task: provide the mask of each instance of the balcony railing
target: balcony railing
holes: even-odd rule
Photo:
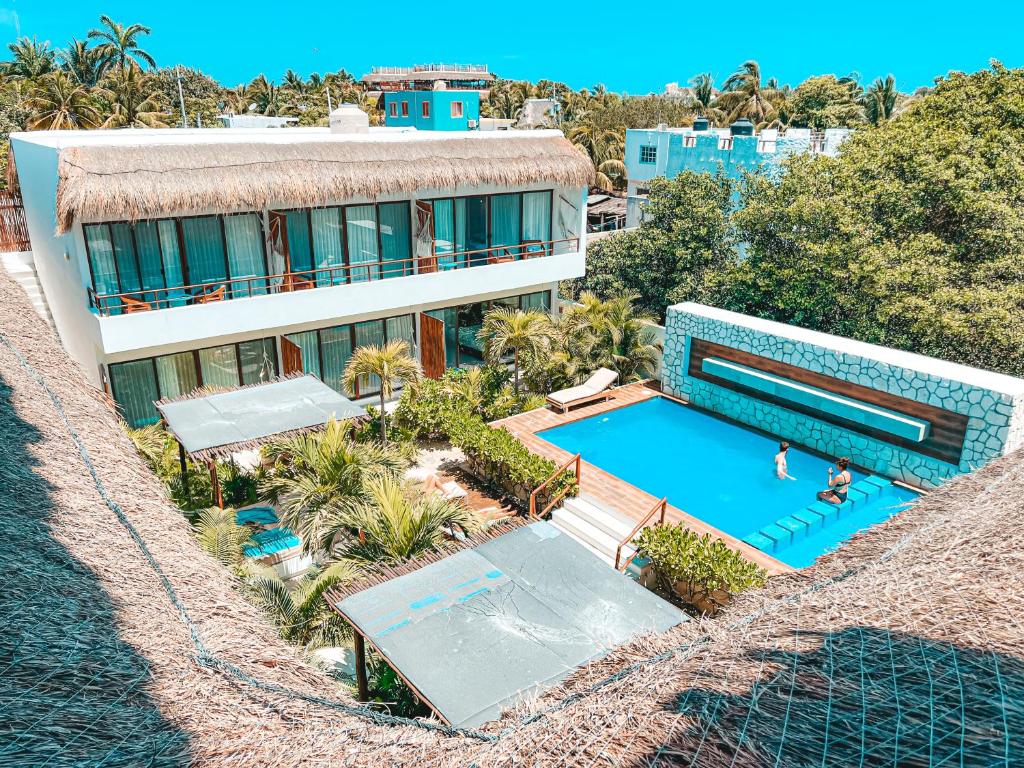
[[[482,249],[446,252],[435,247],[434,255],[398,260],[381,260],[273,274],[215,280],[202,283],[117,293],[97,294],[92,288],[88,289],[90,308],[102,316],[109,316],[212,303],[233,299],[376,281],[398,277],[446,272],[482,266],[515,262],[579,251],[579,238],[564,238],[550,241],[526,241],[517,245],[494,246]]]

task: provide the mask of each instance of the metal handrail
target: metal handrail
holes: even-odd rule
[[[665,517],[667,509],[667,497],[663,497],[660,501],[657,502],[625,539],[620,542],[616,550],[615,563],[614,568],[620,572],[625,572],[628,568],[631,558],[620,568],[620,564],[623,547],[630,542],[639,531],[646,526],[655,513],[660,509],[661,513],[658,525],[664,524]]]
[[[188,284],[116,293],[98,294],[91,287],[86,289],[90,304],[102,317],[118,312],[145,311],[302,290],[368,282],[399,277],[437,273],[557,255],[579,249],[579,238],[562,238],[557,240],[535,241],[470,250],[445,252],[396,260],[379,260],[327,267],[294,270],[276,274],[229,278],[197,284]],[[563,244],[572,244],[571,248],[559,249]]]
[[[540,519],[568,494],[569,487],[563,488],[538,515],[536,508],[536,500],[539,494],[552,482],[561,475],[571,466],[575,463],[575,476],[578,484],[581,476],[581,454],[578,453],[561,466],[539,486],[531,492],[529,504],[529,514],[532,519]]]

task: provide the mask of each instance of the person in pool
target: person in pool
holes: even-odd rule
[[[788,442],[784,441],[779,444],[779,452],[775,455],[774,459],[776,470],[776,475],[781,481],[788,477],[787,453],[790,447]]]
[[[832,466],[828,470],[829,478],[828,482],[829,488],[816,494],[819,500],[835,504],[841,504],[846,501],[849,488],[852,482],[852,476],[848,468],[850,461],[848,457],[841,457],[836,460],[836,466],[838,473],[834,474]]]

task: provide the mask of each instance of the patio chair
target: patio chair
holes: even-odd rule
[[[616,381],[618,374],[614,371],[604,368],[600,368],[592,374],[584,384],[550,393],[546,403],[562,413],[566,413],[570,407],[602,399],[607,400],[610,395],[608,388]]]
[[[213,290],[199,295],[195,297],[194,302],[196,304],[203,304],[217,302],[224,300],[226,291],[226,285],[221,285]]]
[[[121,297],[122,307],[122,311],[126,314],[148,311],[152,310],[152,305],[148,302],[138,299],[134,299],[127,296]]]

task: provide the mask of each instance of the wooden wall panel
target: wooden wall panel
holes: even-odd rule
[[[963,447],[968,420],[967,416],[764,357],[696,338],[691,338],[688,375],[744,394],[754,399],[762,400],[872,438],[953,464],[958,464]],[[716,357],[812,386],[834,393],[927,421],[931,424],[931,435],[923,442],[916,442],[808,407],[750,389],[704,372],[701,363],[705,357]]]
[[[421,363],[424,374],[427,378],[440,379],[445,373],[444,322],[424,313],[420,313],[420,337]]]

